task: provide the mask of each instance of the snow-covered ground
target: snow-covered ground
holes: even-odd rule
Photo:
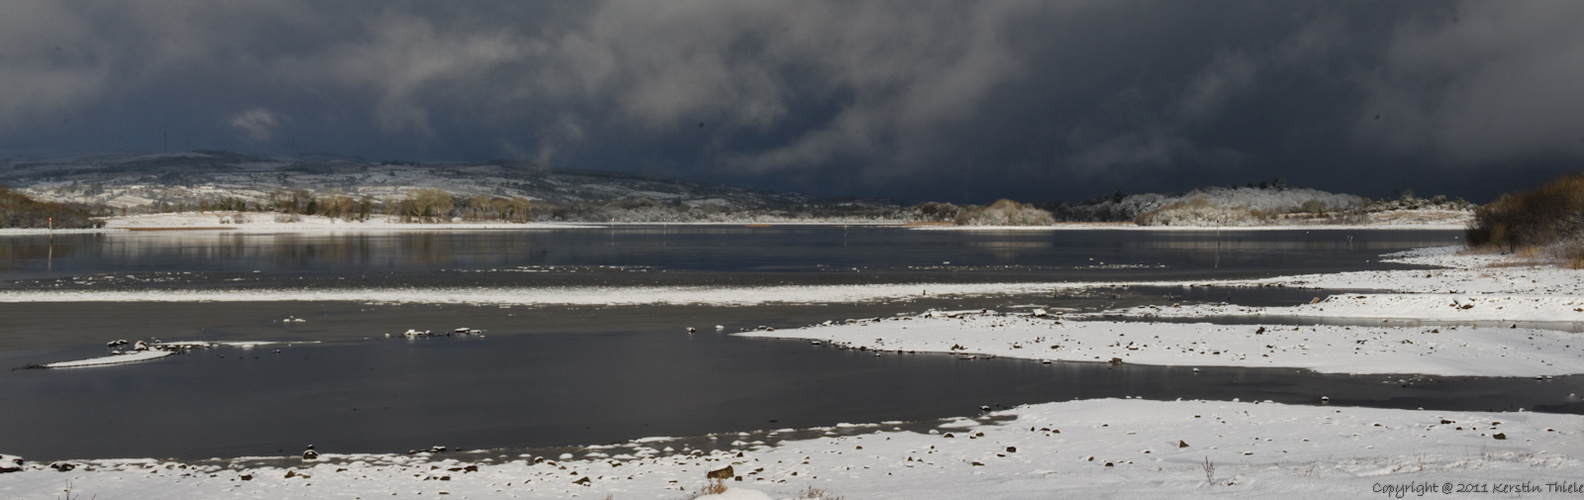
[[[1090,320],[1075,321],[1033,316],[1028,313],[1004,314],[973,311],[866,320],[822,326],[736,334],[740,336],[807,339],[882,353],[899,351],[955,353],[963,357],[997,356],[1056,361],[1110,362],[1178,366],[1291,367],[1331,373],[1406,373],[1451,376],[1539,376],[1584,373],[1584,338],[1576,334],[1526,329],[1470,328],[1237,325]]]
[[[1434,269],[1418,271],[1395,270],[1389,271],[1363,271],[1289,276],[1247,281],[1230,281],[1222,284],[1250,286],[1276,286],[1335,289],[1363,289],[1409,293],[1480,294],[1490,296],[1577,296],[1584,292],[1584,270],[1563,268],[1544,262],[1534,262],[1510,255],[1469,253],[1462,253],[1460,247],[1446,246],[1389,254],[1384,261],[1438,267]]]
[[[1375,271],[1218,282],[1221,286],[1317,286],[1347,289],[1374,288],[1407,293],[1334,294],[1311,304],[1288,307],[1251,307],[1223,304],[1148,306],[1086,314],[1038,316],[1033,312],[1006,314],[969,312],[939,313],[817,325],[805,328],[749,332],[743,336],[807,339],[867,350],[936,352],[1066,361],[1102,361],[1181,366],[1291,367],[1338,373],[1410,373],[1440,375],[1540,376],[1584,373],[1584,335],[1559,331],[1475,326],[1474,322],[1524,322],[1571,325],[1584,323],[1584,271],[1526,264],[1509,256],[1458,253],[1458,248],[1445,247],[1392,254],[1389,259],[1406,263],[1447,266],[1443,269]],[[1219,325],[1184,321],[1228,316],[1371,319],[1432,321],[1438,326],[1295,326],[1288,324]],[[1459,288],[1458,294],[1436,293],[1450,287]],[[1174,322],[1149,322],[1166,317]]]
[[[461,461],[445,454],[385,455],[323,455],[317,460],[289,466],[251,466],[244,460],[193,465],[155,460],[73,460],[64,472],[38,462],[0,477],[0,497],[49,500],[65,494],[114,498],[554,498],[687,499],[707,484],[706,472],[731,465],[728,495],[759,491],[771,498],[799,498],[811,488],[849,499],[911,499],[1100,497],[1157,498],[1326,498],[1376,496],[1387,488],[1419,488],[1443,497],[1442,488],[1540,488],[1579,484],[1584,441],[1578,415],[1418,411],[1228,402],[1101,399],[1032,405],[944,423],[926,433],[880,425],[828,430],[824,436],[767,444],[733,434],[716,435],[720,449],[698,453],[661,439],[645,439],[619,447],[598,447],[558,457],[503,456]]]
[[[1313,318],[1400,319],[1432,321],[1469,321],[1584,322],[1584,295],[1502,295],[1471,293],[1456,294],[1353,294],[1331,295],[1315,303],[1286,307],[1258,308],[1211,304],[1172,308],[1144,307],[1123,311],[1124,315],[1149,318],[1223,316],[1279,316]]]
[[[1365,224],[1268,225],[1227,227],[1203,226],[1142,226],[1131,223],[1090,223],[1074,222],[1043,226],[980,226],[932,225],[910,226],[909,229],[927,231],[1042,231],[1065,230],[1116,230],[1139,231],[1319,231],[1346,230],[1466,230],[1467,224],[1462,222],[1446,223],[1429,222],[1423,223],[1404,223],[1388,222]]]
[[[1255,308],[1211,304],[1166,308],[1140,308],[1104,314],[1143,317],[1273,316],[1320,318],[1402,319],[1432,321],[1512,321],[1584,323],[1584,270],[1565,268],[1508,255],[1459,253],[1460,247],[1441,247],[1391,254],[1387,261],[1441,267],[1429,270],[1365,271],[1279,277],[1259,280],[1218,282],[1224,286],[1271,286],[1372,291],[1368,293],[1348,293],[1316,298],[1319,302],[1291,307]]]

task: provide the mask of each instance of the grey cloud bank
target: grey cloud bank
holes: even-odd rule
[[[507,157],[569,167],[631,171],[814,193],[980,202],[1004,196],[1029,201],[1087,198],[1113,190],[1174,190],[1283,177],[1294,184],[1382,197],[1404,187],[1482,200],[1579,167],[1584,151],[1584,56],[1584,4],[1573,2],[1362,3],[1296,2],[784,2],[722,1],[537,3],[509,2],[31,2],[0,5],[0,155],[141,151],[205,148],[286,154],[324,152],[374,159],[486,160]]]

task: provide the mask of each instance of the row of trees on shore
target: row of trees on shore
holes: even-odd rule
[[[1141,225],[1214,226],[1243,226],[1306,223],[1360,223],[1368,221],[1368,214],[1401,210],[1433,210],[1470,211],[1476,206],[1461,199],[1450,200],[1446,197],[1418,198],[1408,189],[1395,198],[1378,200],[1305,188],[1291,188],[1279,179],[1275,182],[1256,185],[1200,188],[1183,194],[1150,193],[1125,195],[1119,190],[1112,195],[1088,200],[1075,205],[1063,202],[1040,205],[1003,200],[984,206],[929,202],[914,205],[910,216],[921,221],[951,223],[962,225],[1047,225],[1057,222],[1133,223]]]
[[[0,228],[85,228],[96,227],[100,224],[90,217],[87,208],[58,203],[48,202],[34,200],[22,194],[13,192],[4,186],[0,186]]]
[[[1128,222],[1142,225],[1235,226],[1299,223],[1359,223],[1371,212],[1410,209],[1472,210],[1473,205],[1461,200],[1448,200],[1443,196],[1423,200],[1406,191],[1394,199],[1372,200],[1356,196],[1287,186],[1278,182],[1197,189],[1184,194],[1114,194],[1077,204],[1057,203],[1038,205],[1003,199],[984,206],[929,202],[908,206],[884,203],[823,201],[759,207],[735,206],[724,200],[659,200],[642,197],[560,203],[535,202],[520,196],[463,195],[432,188],[406,190],[398,196],[349,195],[335,188],[320,192],[304,189],[281,189],[251,198],[227,197],[172,202],[162,200],[133,209],[133,213],[166,212],[274,213],[291,220],[301,216],[319,216],[358,221],[379,217],[415,223],[463,221],[671,222],[920,222],[983,226],[1035,226],[1066,222]],[[85,221],[91,216],[116,215],[109,207],[73,207],[58,204],[49,210],[60,212],[65,207]],[[62,221],[79,224],[71,215],[62,215]]]
[[[400,197],[376,198],[370,195],[354,197],[333,189],[320,196],[307,189],[283,189],[270,193],[265,200],[252,201],[235,197],[228,197],[191,203],[157,202],[151,207],[152,211],[161,213],[200,212],[261,212],[303,216],[319,216],[349,220],[363,221],[375,216],[385,216],[397,218],[404,222],[448,222],[452,220],[526,222],[532,217],[533,202],[521,196],[505,197],[455,195],[440,189],[420,189],[408,191]]]

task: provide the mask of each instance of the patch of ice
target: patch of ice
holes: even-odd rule
[[[157,359],[176,354],[174,351],[158,349],[150,349],[152,350],[134,351],[121,354],[79,360],[50,363],[39,365],[44,368],[70,368],[95,367],[140,362]]]

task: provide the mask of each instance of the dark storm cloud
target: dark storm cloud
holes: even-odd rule
[[[507,156],[572,167],[629,170],[837,194],[979,201],[1006,196],[1032,201],[1093,196],[1119,186],[1138,192],[1284,177],[1300,184],[1379,195],[1404,187],[1477,197],[1520,186],[1477,180],[1484,173],[1512,182],[1574,168],[1584,154],[1584,32],[1572,25],[1584,12],[1576,2],[1365,3],[1189,2],[889,2],[615,1],[578,3],[274,2],[7,2],[0,14],[0,147],[7,153],[221,148],[284,153],[329,152],[379,159],[485,160]]]

